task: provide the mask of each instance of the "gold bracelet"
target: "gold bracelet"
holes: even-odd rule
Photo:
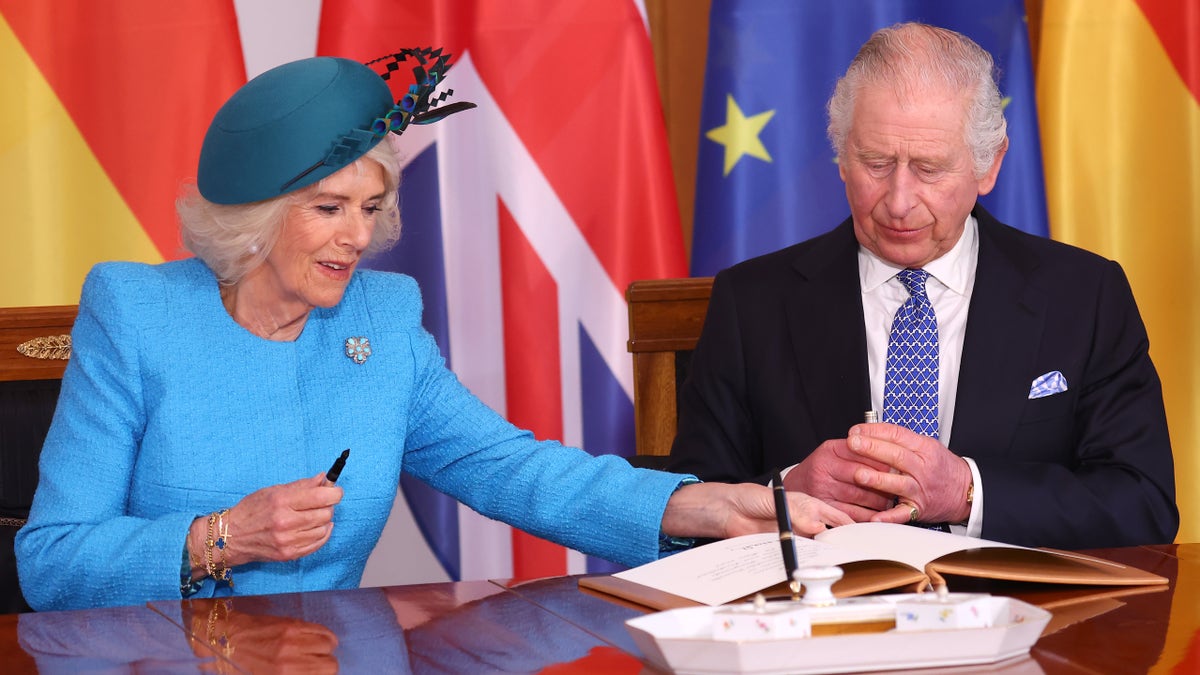
[[[205,565],[206,573],[215,580],[215,570],[213,560],[213,547],[215,546],[214,535],[214,529],[216,518],[216,512],[209,514],[207,521],[207,533],[205,541]]]
[[[226,549],[229,538],[228,527],[224,520],[224,516],[229,512],[226,508],[217,512],[211,513],[208,518],[207,537],[205,541],[205,564],[207,574],[216,581],[227,582],[231,587],[233,584],[231,571],[227,564]],[[214,560],[214,547],[218,550],[219,560]]]
[[[216,546],[220,555],[219,579],[233,585],[231,568],[227,565],[227,549],[230,537],[228,530],[228,525],[224,520],[224,516],[228,513],[228,509],[223,509],[216,514],[217,520],[217,529],[218,537],[216,541]]]

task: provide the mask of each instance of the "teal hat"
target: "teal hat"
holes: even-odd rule
[[[431,111],[454,90],[434,96],[432,92],[449,68],[449,56],[432,49],[405,50],[369,63],[389,62],[383,75],[356,61],[333,57],[315,57],[284,64],[260,74],[242,87],[218,110],[204,138],[198,167],[197,186],[202,197],[217,204],[242,204],[276,197],[315,183],[357,160],[382,140],[387,132],[401,133],[410,121],[422,125],[475,105],[468,103],[453,104]],[[416,82],[398,102],[394,100],[386,80],[408,56],[419,63],[412,69]]]

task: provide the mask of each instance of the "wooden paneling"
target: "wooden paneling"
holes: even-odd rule
[[[62,306],[16,307],[0,308],[0,381],[61,379],[67,361],[29,358],[16,350],[18,345],[35,338],[63,335],[69,335],[77,313],[77,306],[72,305]]]

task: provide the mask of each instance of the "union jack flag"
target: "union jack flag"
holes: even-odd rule
[[[454,56],[445,84],[456,100],[475,102],[478,108],[427,127],[410,127],[401,138],[406,161],[401,190],[402,241],[394,251],[371,262],[372,267],[406,272],[419,279],[426,305],[425,325],[437,338],[450,367],[475,394],[514,423],[545,439],[555,439],[596,452],[633,452],[632,378],[623,290],[634,279],[686,275],[685,257],[644,9],[631,0],[402,3],[391,0],[323,2],[318,53],[368,60],[401,47],[440,47]],[[524,578],[612,569],[604,564],[486,519],[406,476],[403,495],[425,539],[450,578]]]

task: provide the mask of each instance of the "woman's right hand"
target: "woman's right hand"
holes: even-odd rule
[[[332,532],[334,506],[342,500],[343,488],[327,484],[322,474],[285,484],[270,486],[251,493],[229,509],[223,518],[228,534],[226,546],[223,551],[225,566],[230,568],[253,561],[286,561],[300,558],[316,551],[327,542]],[[196,578],[205,575],[205,542],[208,537],[208,516],[203,516],[194,521],[189,532],[189,547],[195,559],[200,558]]]

